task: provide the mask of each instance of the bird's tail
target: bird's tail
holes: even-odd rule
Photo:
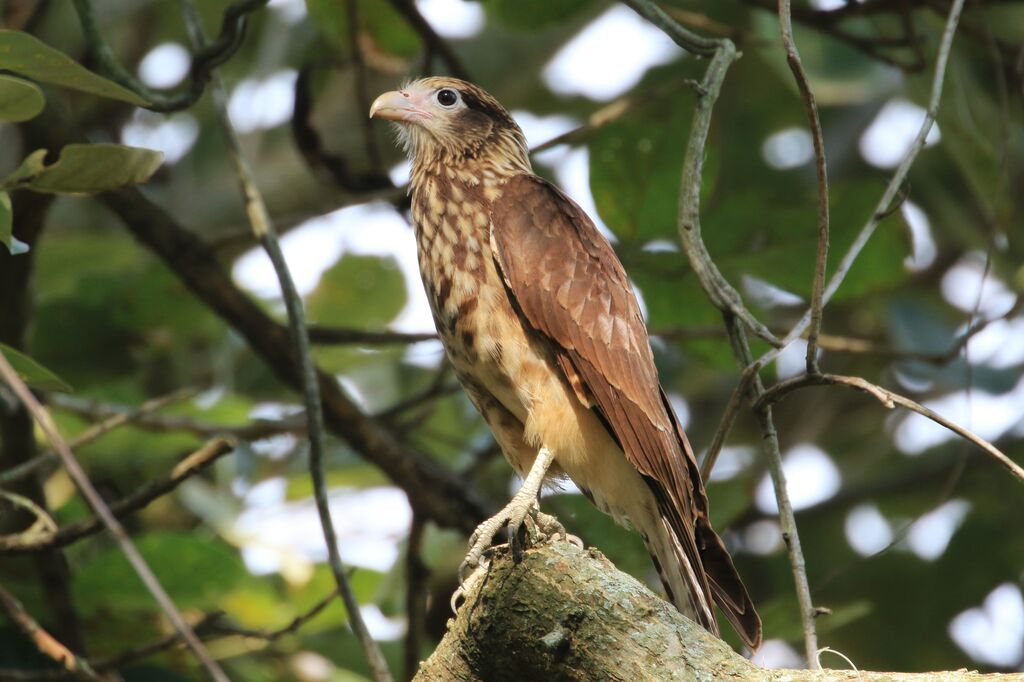
[[[717,635],[719,631],[713,612],[712,598],[705,586],[707,581],[701,580],[703,570],[701,566],[693,566],[671,524],[664,514],[647,518],[645,523],[637,524],[668,598],[680,612]]]
[[[695,562],[685,551],[676,526],[671,520],[671,514],[663,512],[648,520],[639,528],[668,598],[679,611],[717,636],[719,632],[713,609],[716,603],[744,641],[753,651],[761,644],[761,627],[760,620],[721,540],[708,524],[701,524],[696,530],[696,543],[701,556]]]

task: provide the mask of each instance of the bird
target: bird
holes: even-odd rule
[[[508,111],[481,87],[457,78],[427,76],[380,95],[371,105],[369,117],[392,122],[410,162],[411,208],[421,276],[439,336],[457,378],[492,432],[506,459],[525,482],[506,507],[472,533],[466,564],[478,570],[495,534],[507,524],[515,550],[516,530],[531,517],[546,533],[554,519],[539,513],[538,493],[544,484],[568,477],[596,507],[641,534],[669,601],[682,613],[718,636],[715,603],[748,647],[756,651],[762,639],[761,620],[725,546],[710,524],[707,498],[694,453],[660,383],[646,326],[625,270],[607,239],[578,205],[553,184],[533,172],[525,136]]]

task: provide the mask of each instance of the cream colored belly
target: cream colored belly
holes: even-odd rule
[[[647,486],[592,410],[582,404],[551,358],[546,346],[527,330],[512,309],[503,289],[485,286],[481,290],[475,324],[468,327],[465,320],[455,320],[453,333],[441,334],[457,374],[490,427],[507,458],[520,476],[528,472],[541,446],[546,445],[553,454],[556,466],[552,468],[551,477],[566,475],[592,499],[597,507],[621,521],[655,513],[654,500]]]

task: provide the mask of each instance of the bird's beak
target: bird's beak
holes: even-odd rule
[[[369,113],[370,118],[376,118],[405,123],[410,123],[426,117],[426,112],[416,105],[414,99],[409,92],[404,90],[386,92],[378,97],[372,104]]]

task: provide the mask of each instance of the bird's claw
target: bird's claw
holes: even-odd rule
[[[457,602],[466,595],[480,578],[486,574],[490,564],[489,558],[494,549],[491,544],[495,535],[507,524],[509,532],[509,542],[514,562],[522,561],[524,546],[535,546],[557,536],[570,543],[582,548],[584,543],[577,537],[568,533],[560,522],[553,516],[540,512],[537,500],[532,496],[528,498],[517,495],[498,513],[480,524],[470,536],[468,553],[458,568],[459,586],[452,595],[451,604],[453,611],[457,611]]]
[[[556,517],[541,512],[537,509],[533,519],[532,519],[536,525],[541,541],[558,536],[563,540],[581,549],[585,548],[581,538],[568,533],[563,525],[558,521]]]
[[[458,602],[468,594],[475,586],[478,580],[486,576],[490,563],[488,559],[484,558],[482,562],[477,565],[468,577],[464,577],[463,573],[466,567],[465,560],[459,568],[459,585],[453,593],[450,600],[450,606],[453,613],[457,614],[458,610]]]

